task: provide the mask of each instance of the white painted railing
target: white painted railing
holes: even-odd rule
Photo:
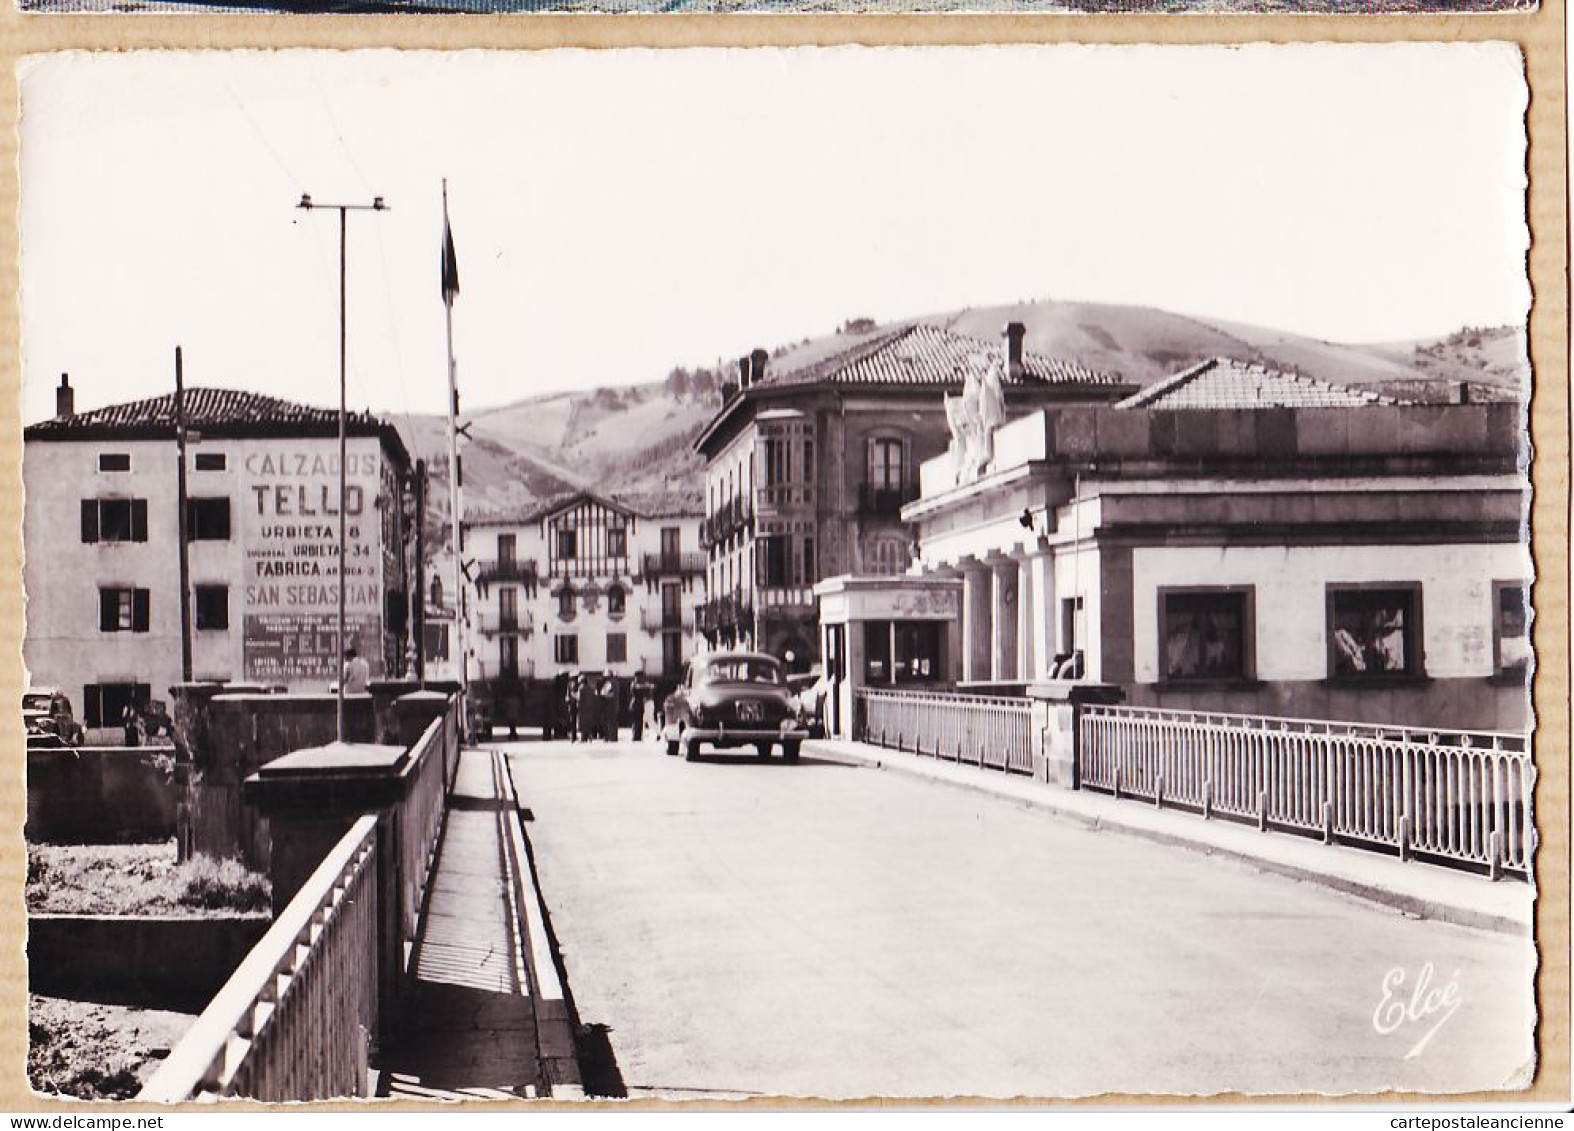
[[[1430,730],[1394,726],[1204,713],[1120,706],[1084,705],[1078,709],[1077,774],[1079,786],[1201,812],[1255,820],[1261,828],[1276,827],[1322,833],[1324,839],[1391,846],[1405,856],[1414,853],[1486,866],[1494,876],[1504,868],[1529,874],[1536,843],[1531,808],[1535,773],[1523,735]]]
[[[406,966],[415,941],[426,888],[446,808],[446,800],[457,766],[459,747],[456,696],[440,716],[432,721],[412,748],[403,772],[406,779],[403,798],[394,813],[398,824],[400,903],[400,959]]]
[[[267,1101],[309,1100],[364,1095],[368,1084],[368,1044],[377,1027],[378,995],[376,865],[377,817],[362,816],[339,841],[137,1096],[138,1100],[160,1102],[238,1096]]]
[[[1029,699],[901,690],[859,689],[860,736],[869,743],[939,758],[1017,773],[1032,773],[1031,707]]]

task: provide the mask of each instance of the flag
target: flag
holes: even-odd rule
[[[444,226],[441,271],[441,282],[443,301],[451,306],[460,289],[455,249],[448,217],[445,191]]]

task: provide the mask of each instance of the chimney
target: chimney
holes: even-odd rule
[[[737,382],[733,381],[723,381],[720,387],[722,402],[724,405],[739,393],[739,386]]]
[[[744,356],[739,358],[738,364],[739,372],[739,384],[740,390],[748,388],[751,384],[751,356]]]
[[[70,385],[68,374],[62,373],[60,384],[56,391],[56,418],[74,416],[74,391]]]
[[[751,368],[751,384],[759,384],[765,380],[769,354],[764,348],[755,348],[750,354]]]
[[[1023,369],[1023,343],[1025,335],[1025,324],[1013,321],[1004,326],[1003,336],[1006,340],[1006,359],[1008,375],[1013,378],[1020,377]]]

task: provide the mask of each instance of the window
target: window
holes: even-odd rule
[[[1162,681],[1211,680],[1240,680],[1252,677],[1252,593],[1251,589],[1159,590],[1160,673]]]
[[[83,543],[110,542],[147,542],[147,501],[140,499],[86,499],[81,502],[81,534]]]
[[[127,472],[131,470],[130,453],[101,453],[98,458],[98,471],[103,472]]]
[[[680,527],[662,527],[660,531],[660,555],[664,561],[675,561],[679,556],[681,531]]]
[[[1330,677],[1357,681],[1423,675],[1420,641],[1421,587],[1417,585],[1328,587],[1328,640]]]
[[[902,574],[907,570],[909,562],[908,544],[903,538],[886,536],[872,540],[869,545],[868,571],[872,574],[885,576]]]
[[[903,441],[895,438],[877,438],[870,441],[869,450],[870,459],[869,483],[872,488],[879,491],[900,491],[904,484]]]
[[[518,629],[518,589],[513,586],[499,587],[499,630],[505,632],[511,632]]]
[[[810,439],[804,439],[802,449],[803,471],[802,479],[806,483],[814,483],[814,441]]]
[[[149,632],[149,591],[145,589],[106,587],[100,589],[100,630],[104,632]]]
[[[1493,591],[1494,611],[1494,668],[1497,675],[1522,677],[1528,672],[1532,651],[1529,629],[1529,615],[1528,586],[1523,581],[1494,582]]]
[[[84,722],[89,727],[108,727],[121,725],[123,712],[128,705],[144,706],[151,698],[151,684],[128,682],[118,683],[88,684],[84,690]]]
[[[610,664],[621,664],[627,662],[627,636],[622,633],[611,633],[607,635],[606,654],[606,661]]]
[[[563,619],[571,619],[575,614],[575,592],[572,586],[566,586],[557,593],[558,616]]]
[[[783,535],[768,535],[758,539],[759,555],[757,559],[758,569],[758,584],[768,587],[784,587],[791,584],[789,567],[788,538]]]
[[[194,458],[194,470],[199,471],[226,471],[226,453],[207,452],[209,453],[195,453]]]
[[[499,667],[500,675],[506,678],[517,678],[519,673],[518,652],[518,638],[511,635],[503,635],[499,641]]]
[[[556,531],[556,556],[561,559],[572,559],[577,557],[577,531],[570,529]]]
[[[625,527],[609,527],[606,532],[607,556],[617,558],[627,556],[627,532]]]
[[[554,637],[554,653],[555,661],[559,664],[578,664],[579,660],[578,641],[577,635],[569,634],[561,634]]]
[[[811,585],[815,582],[817,574],[817,565],[815,555],[815,538],[805,536],[802,541],[802,569],[800,574],[803,584]]]
[[[228,497],[188,498],[187,527],[187,541],[202,541],[209,540],[228,541],[231,535],[230,514],[230,501]]]
[[[444,589],[442,581],[440,576],[433,575],[430,588],[430,605],[440,608],[443,606]]]
[[[195,627],[199,630],[227,630],[229,626],[228,586],[224,585],[199,585],[194,588],[195,600]]]
[[[509,533],[497,535],[497,555],[499,564],[511,564],[516,561],[517,538],[515,534]]]
[[[449,657],[449,625],[426,623],[424,627],[424,649],[426,659],[430,661],[447,661]]]
[[[609,588],[607,595],[607,606],[609,615],[616,617],[624,615],[626,608],[626,592],[620,585],[614,585]]]

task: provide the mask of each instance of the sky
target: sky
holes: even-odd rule
[[[647,51],[70,53],[29,60],[22,77],[21,279],[24,422],[52,415],[54,384],[69,371],[79,410],[169,391],[178,343],[189,384],[244,388],[314,404],[338,403],[338,217],[294,207],[305,191],[321,203],[387,201],[389,212],[351,214],[348,243],[349,404],[391,414],[445,411],[445,328],[438,270],[445,176],[462,287],[454,307],[454,344],[464,408],[503,404],[541,392],[658,380],[669,371],[830,332],[850,317],[894,318],[1043,297],[1145,305],[1349,342],[1394,341],[1526,320],[1525,83],[1512,45],[1301,46],[1228,48],[1128,47],[737,49]]]

